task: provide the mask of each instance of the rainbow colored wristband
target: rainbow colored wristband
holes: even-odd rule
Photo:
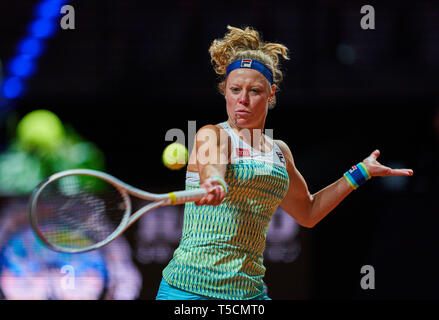
[[[344,175],[344,176],[350,185],[354,190],[356,189],[363,184],[368,180],[372,177],[371,176],[366,167],[362,162],[361,162],[356,165],[352,166]]]
[[[215,180],[219,182],[225,191],[226,195],[228,192],[228,186],[226,182],[225,183],[224,179],[219,176],[211,176],[209,179]]]

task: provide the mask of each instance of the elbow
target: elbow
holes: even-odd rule
[[[302,211],[301,214],[298,215],[298,217],[300,217],[297,221],[299,225],[303,226],[301,227],[310,228],[308,229],[314,228],[319,221],[314,215],[312,211],[312,206],[310,209],[309,207],[306,211]]]
[[[300,226],[310,229],[314,227],[317,223],[313,222],[300,222],[300,223],[298,222]]]
[[[302,218],[300,223],[299,224],[304,227],[307,228],[311,229],[312,228],[316,225],[318,221],[315,220],[313,214],[313,209],[314,199],[313,195],[309,194],[308,195],[308,204],[309,204],[306,209],[301,215]]]
[[[312,228],[317,224],[317,222],[310,219],[299,219],[301,220],[296,220],[296,221],[300,226],[311,229]]]
[[[290,208],[283,208],[283,210],[291,216],[295,221],[298,224],[302,227],[308,228],[312,228],[318,223],[309,212],[308,210],[302,210],[304,211],[298,210],[294,210]]]

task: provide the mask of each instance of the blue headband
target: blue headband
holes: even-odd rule
[[[267,79],[272,86],[273,82],[273,76],[271,71],[262,63],[256,60],[248,59],[242,59],[235,61],[228,66],[226,72],[226,78],[229,74],[229,73],[236,69],[241,68],[248,68],[256,70],[263,74]]]

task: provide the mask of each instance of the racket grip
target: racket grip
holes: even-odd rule
[[[181,204],[183,203],[196,201],[200,199],[207,194],[207,190],[201,188],[199,189],[193,190],[189,190],[172,192],[168,193],[169,199],[166,204],[174,205]]]

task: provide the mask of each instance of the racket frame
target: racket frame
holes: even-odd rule
[[[151,193],[134,187],[106,173],[90,169],[72,169],[53,174],[41,182],[32,192],[29,203],[29,217],[32,228],[40,240],[49,248],[59,252],[68,253],[81,253],[101,248],[117,238],[128,228],[141,217],[148,212],[160,206],[181,204],[192,201],[197,201],[208,193],[205,189],[201,189],[179,191],[162,194]],[[44,188],[51,183],[64,177],[78,175],[91,176],[99,178],[108,183],[117,189],[121,195],[125,203],[125,212],[122,221],[114,231],[105,239],[88,247],[82,248],[67,248],[59,246],[48,241],[38,226],[38,219],[35,213],[37,209],[38,198]],[[131,202],[130,195],[141,199],[155,201],[148,204],[131,214],[132,207]]]

